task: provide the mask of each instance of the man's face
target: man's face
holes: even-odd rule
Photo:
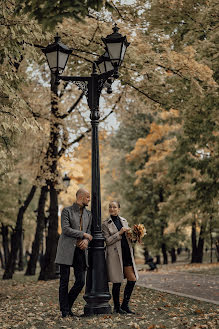
[[[83,206],[88,206],[88,205],[90,201],[90,193],[86,192],[82,195],[82,202]]]

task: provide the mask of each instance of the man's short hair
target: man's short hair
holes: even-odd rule
[[[78,199],[80,196],[81,195],[85,194],[87,191],[85,189],[81,188],[76,192],[76,198]]]

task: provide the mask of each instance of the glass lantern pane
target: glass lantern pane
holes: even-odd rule
[[[120,60],[121,44],[122,43],[108,43],[107,45],[110,58],[112,61],[113,62],[118,64]]]
[[[69,55],[65,53],[59,52],[59,61],[58,66],[60,70],[64,70],[66,63],[68,59],[68,57]]]
[[[104,62],[101,62],[98,66],[101,74],[104,73],[105,73],[105,67]]]
[[[121,61],[123,61],[125,53],[127,48],[123,42],[121,54]]]
[[[106,61],[106,71],[110,71],[115,69],[114,68],[111,62],[110,61]]]
[[[56,51],[54,52],[46,53],[47,60],[51,71],[54,72],[56,71],[57,67],[57,53]]]

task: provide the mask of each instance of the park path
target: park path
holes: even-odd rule
[[[167,272],[158,270],[158,272],[146,271],[139,271],[139,279],[137,282],[138,285],[157,290],[174,294],[182,296],[188,297],[213,303],[219,305],[219,276],[213,275],[184,272],[182,271]]]

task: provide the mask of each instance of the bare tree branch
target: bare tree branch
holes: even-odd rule
[[[65,147],[62,147],[58,154],[59,158],[62,156],[66,149],[70,147],[76,143],[77,143],[83,139],[91,130],[91,127],[90,127],[83,133],[70,143],[65,145]],[[122,91],[114,105],[112,110],[99,121],[102,122],[103,122],[114,112],[117,105],[121,100],[122,97],[124,93],[124,91]]]
[[[67,113],[64,114],[60,116],[58,116],[58,118],[63,119],[67,117],[71,112],[72,114],[73,109],[74,110],[81,100],[83,97],[84,93],[83,91],[76,101],[70,108],[67,112]]]
[[[129,82],[123,80],[123,84],[124,83],[129,86],[136,90],[140,93],[147,97],[147,98],[160,105],[164,106],[166,104],[164,104],[150,96],[151,95],[147,94],[139,89],[140,88],[135,87],[134,85]]]

